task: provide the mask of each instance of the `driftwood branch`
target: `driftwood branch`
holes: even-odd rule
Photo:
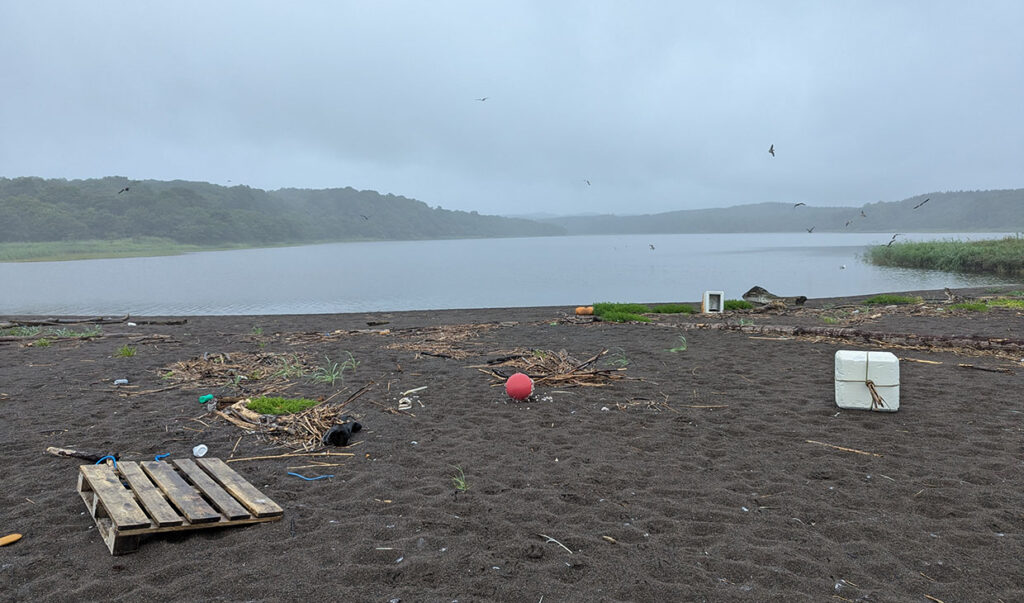
[[[847,327],[831,327],[767,325],[741,325],[724,323],[691,323],[671,325],[684,330],[723,330],[738,331],[751,334],[797,336],[816,336],[840,339],[860,340],[871,343],[884,343],[898,345],[936,347],[955,347],[979,350],[1018,352],[1024,350],[1024,339],[1004,338],[993,338],[974,335],[935,335],[908,333],[892,333],[869,331]]]
[[[95,462],[109,455],[106,453],[94,452],[55,447],[47,447],[46,452],[55,456],[69,457],[83,459],[89,461]],[[117,456],[115,453],[113,456]]]
[[[71,324],[109,324],[124,323],[130,318],[128,314],[118,317],[102,317],[80,318],[56,318],[30,319],[6,321],[0,322],[0,328],[8,328],[20,326],[47,326]]]

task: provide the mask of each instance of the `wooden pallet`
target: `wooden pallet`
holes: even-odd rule
[[[243,525],[278,520],[283,516],[283,509],[264,495],[219,458],[175,459],[172,465],[163,461],[134,462],[130,461],[117,462],[116,469],[104,464],[80,466],[78,491],[95,521],[99,532],[113,555],[135,552],[142,536],[158,533]]]

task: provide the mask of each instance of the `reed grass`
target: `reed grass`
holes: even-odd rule
[[[1024,238],[1018,236],[991,240],[969,241],[956,240],[894,243],[890,246],[878,246],[870,248],[865,256],[867,260],[875,265],[939,270],[950,272],[993,274],[1003,276],[1024,276]]]

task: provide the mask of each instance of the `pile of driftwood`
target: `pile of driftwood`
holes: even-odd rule
[[[571,357],[564,349],[557,352],[541,350],[499,358],[491,361],[487,365],[473,367],[497,379],[495,385],[502,384],[515,372],[525,373],[538,385],[565,387],[601,387],[609,385],[613,381],[627,379],[625,375],[626,367],[602,368],[596,366],[598,361],[609,352],[605,349],[583,362]],[[501,371],[496,367],[509,367]]]
[[[213,413],[240,428],[257,434],[276,444],[295,449],[310,451],[322,447],[324,434],[337,424],[344,423],[347,419],[345,411],[346,406],[363,394],[373,384],[368,384],[342,402],[333,403],[328,400],[298,413],[283,415],[267,415],[258,413],[248,408],[249,399],[239,400],[224,408]]]
[[[398,340],[386,346],[387,349],[410,351],[425,355],[453,359],[463,359],[475,353],[466,349],[466,342],[487,331],[501,327],[501,323],[485,323],[481,324],[444,325],[396,331],[391,332],[397,336]]]
[[[306,374],[310,369],[310,363],[307,355],[295,353],[290,354],[237,352],[235,353],[208,353],[200,357],[177,362],[163,369],[162,377],[174,384],[188,383],[200,388],[207,388],[232,385],[237,386],[244,386],[248,389],[258,389],[263,393],[286,389],[288,380]]]

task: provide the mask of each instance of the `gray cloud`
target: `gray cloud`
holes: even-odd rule
[[[415,197],[433,205],[491,213],[641,213],[764,201],[803,201],[813,205],[856,204],[942,190],[1020,187],[1024,149],[1024,48],[1014,27],[1024,19],[1024,5],[1014,2],[798,3],[728,2],[706,7],[688,3],[539,2],[215,2],[215,3],[64,2],[6,3],[0,23],[0,176],[178,178],[275,188],[352,186]]]

